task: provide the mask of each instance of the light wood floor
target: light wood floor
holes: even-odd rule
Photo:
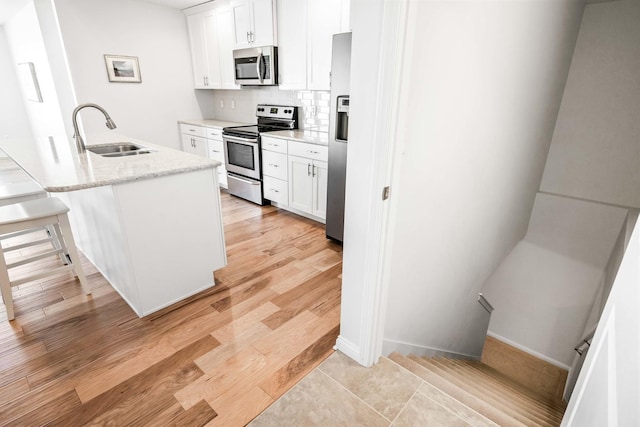
[[[259,207],[223,193],[223,212],[228,259],[228,266],[216,272],[216,287],[140,320],[88,261],[83,264],[93,291],[91,298],[83,295],[77,282],[71,275],[23,285],[13,290],[17,320],[8,323],[4,307],[0,303],[0,425],[34,426],[39,425],[153,425],[214,425],[233,426],[246,424],[328,356],[338,334],[342,259],[342,248],[324,238],[324,226],[273,207]],[[37,268],[45,268],[60,261],[41,262]]]

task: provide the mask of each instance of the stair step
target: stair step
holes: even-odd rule
[[[467,389],[483,399],[489,403],[500,405],[504,405],[511,410],[519,414],[521,421],[530,420],[540,425],[557,425],[562,420],[557,415],[544,406],[539,404],[529,397],[516,390],[509,389],[500,384],[496,384],[491,381],[483,374],[466,365],[452,359],[436,358],[432,359],[422,358],[423,363],[429,363],[445,375],[451,377],[453,381],[460,385],[465,384]]]
[[[397,353],[392,353],[389,358],[401,366],[410,371],[441,391],[456,399],[465,405],[501,426],[512,427],[522,427],[532,425],[521,422],[492,405],[485,402],[471,393],[456,385],[434,372],[428,369],[415,361]]]
[[[504,381],[489,373],[481,369],[478,365],[482,364],[481,362],[466,360],[451,360],[450,363],[458,365],[467,372],[477,378],[489,387],[493,387],[504,392],[512,394],[528,404],[540,409],[545,413],[553,416],[554,418],[561,419],[564,413],[564,407],[557,406],[557,402],[548,400],[538,394],[534,391],[518,383],[508,379]]]
[[[502,374],[493,368],[481,362],[477,361],[460,360],[458,362],[466,364],[492,381],[499,384],[502,384],[506,387],[524,394],[538,403],[538,404],[553,410],[561,419],[566,409],[566,403],[538,393]]]
[[[490,405],[495,407],[511,417],[526,425],[543,427],[541,426],[553,425],[550,420],[538,418],[537,414],[527,410],[513,401],[509,395],[497,395],[490,387],[483,387],[474,381],[472,377],[461,374],[454,369],[433,359],[428,359],[415,356],[409,356],[410,359],[420,364],[427,369],[439,375],[458,387],[463,388],[468,392]]]

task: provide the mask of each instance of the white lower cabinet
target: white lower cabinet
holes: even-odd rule
[[[321,161],[289,155],[289,206],[299,210],[324,219],[326,218],[327,169],[327,163]]]
[[[291,140],[262,136],[262,162],[264,197],[276,203],[280,207],[322,222],[326,217],[327,177],[327,170],[328,148],[324,146]]]
[[[218,176],[218,180],[220,187],[227,188],[227,175],[225,166],[225,162],[221,128],[211,128],[202,126],[190,125],[182,123],[180,126],[181,133],[182,151],[219,161],[222,164],[217,168]]]

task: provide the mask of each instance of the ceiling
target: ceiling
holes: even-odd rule
[[[0,25],[1,25],[23,7],[33,0],[0,0]],[[176,9],[183,9],[200,4],[208,2],[210,0],[142,0],[144,1]]]

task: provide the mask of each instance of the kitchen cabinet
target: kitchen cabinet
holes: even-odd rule
[[[328,147],[295,141],[288,141],[289,207],[293,208],[320,218],[326,219],[326,211],[327,171]]]
[[[234,45],[236,49],[243,48],[273,45],[277,45],[275,30],[275,13],[273,0],[231,0],[231,10],[233,18],[233,27]]]
[[[329,90],[331,60],[332,38],[333,34],[349,31],[349,0],[278,0],[279,88],[286,90]]]
[[[187,16],[187,23],[191,49],[194,83],[194,87],[198,89],[240,89],[235,83],[233,57],[232,51],[234,47],[232,34],[233,30],[233,17],[228,3],[222,2],[216,7],[198,11]]]
[[[225,166],[225,160],[222,136],[222,128],[206,128],[207,156],[222,163],[218,168],[218,180],[221,187],[228,188],[226,167]]]
[[[182,123],[180,126],[182,146],[182,151],[196,155],[213,159],[223,163],[217,168],[219,185],[227,189],[227,177],[221,128],[213,128],[186,124]]]
[[[181,133],[182,151],[200,156],[207,157],[207,144],[205,136],[206,135],[204,127],[181,124],[180,127]]]
[[[326,218],[326,200],[327,178],[327,163],[321,161],[289,155],[289,206],[293,208],[321,218]]]
[[[262,156],[263,188],[265,198],[279,204],[277,205],[285,208],[288,204],[288,170],[287,147],[287,141],[280,139],[261,136]]]

